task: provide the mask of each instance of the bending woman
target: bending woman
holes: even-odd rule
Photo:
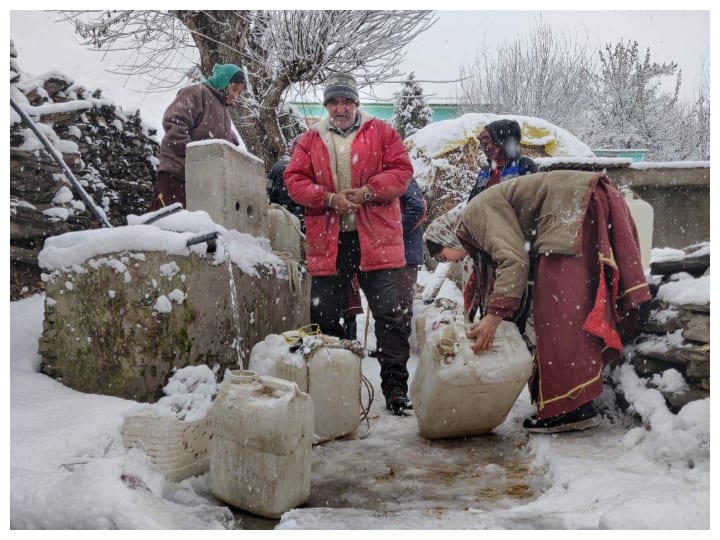
[[[473,259],[473,271],[464,292],[466,314],[471,322],[480,308],[482,316],[467,335],[476,341],[473,349],[477,352],[491,348],[499,321],[513,316],[519,309],[531,275],[534,282],[533,307],[536,340],[534,371],[528,384],[533,402],[537,404],[537,414],[522,424],[528,431],[549,433],[585,429],[598,424],[592,401],[603,392],[602,371],[605,364],[620,359],[622,351],[621,335],[631,330],[637,321],[640,303],[652,300],[641,263],[637,231],[624,198],[604,174],[572,171],[552,171],[510,180],[483,191],[465,206],[441,216],[428,226],[424,237],[431,256],[442,261],[458,261],[468,255]]]

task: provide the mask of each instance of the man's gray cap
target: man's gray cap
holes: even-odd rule
[[[340,97],[353,100],[357,104],[359,104],[359,97],[356,80],[351,75],[347,74],[335,73],[330,76],[326,79],[324,93],[324,99],[323,103],[325,106],[330,99]]]

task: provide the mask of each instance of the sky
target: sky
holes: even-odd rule
[[[504,8],[519,4],[519,11],[460,11],[461,3],[453,2],[443,3],[443,7],[455,9],[438,12],[438,22],[412,42],[408,48],[405,61],[399,66],[402,73],[414,72],[427,96],[438,101],[452,100],[457,92],[456,83],[440,83],[424,81],[457,81],[462,67],[471,65],[482,42],[487,43],[494,50],[494,44],[508,43],[527,32],[541,20],[556,31],[584,41],[587,34],[589,44],[599,48],[607,42],[637,40],[642,50],[650,46],[652,60],[658,62],[676,61],[684,72],[683,91],[691,95],[703,61],[709,59],[710,43],[710,20],[708,2],[691,1],[682,4],[687,10],[702,7],[708,11],[618,11],[611,1],[605,11],[570,11],[563,9],[532,11],[533,5],[526,2],[503,3]],[[14,40],[23,70],[37,75],[53,70],[72,75],[78,83],[94,87],[100,79],[110,81],[104,90],[106,95],[128,108],[140,107],[147,122],[158,127],[163,111],[176,92],[148,93],[145,81],[129,81],[122,77],[103,72],[126,56],[123,52],[107,56],[81,47],[71,25],[66,22],[53,22],[59,19],[57,14],[42,11],[24,12],[15,7],[9,18],[10,35]],[[361,89],[361,100],[389,100],[400,87],[396,84]],[[438,7],[419,3],[418,8]],[[629,6],[625,3],[616,3],[624,8]],[[316,2],[309,5],[317,9]]]
[[[492,53],[498,43],[512,43],[517,37],[525,35],[541,21],[559,35],[566,35],[580,42],[587,42],[593,50],[603,48],[605,44],[637,40],[642,52],[649,46],[652,60],[659,63],[673,61],[678,63],[684,74],[683,84],[688,92],[693,88],[704,59],[709,59],[710,20],[709,12],[629,11],[570,11],[566,10],[548,11],[534,11],[526,9],[519,11],[438,11],[438,22],[410,44],[403,70],[414,71],[418,81],[457,80],[461,67],[471,67],[478,54],[484,54],[482,44]],[[455,95],[455,84],[437,84],[422,82],[421,86],[429,99],[452,99]]]

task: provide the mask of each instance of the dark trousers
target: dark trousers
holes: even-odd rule
[[[396,284],[398,291],[398,299],[399,305],[403,319],[403,324],[408,340],[412,332],[413,305],[414,301],[415,284],[417,280],[418,270],[418,265],[407,265],[396,271]]]
[[[185,182],[178,179],[164,171],[158,172],[158,178],[152,202],[148,211],[154,211],[170,205],[176,202],[180,202],[185,209],[186,206]]]
[[[377,355],[381,368],[381,383],[383,395],[392,389],[398,388],[407,393],[408,372],[406,367],[409,354],[409,344],[403,316],[399,308],[394,270],[383,270],[364,272],[359,271],[360,249],[357,232],[340,233],[336,276],[313,277],[311,289],[311,322],[318,324],[322,333],[344,338],[344,331],[340,321],[342,317],[345,297],[345,291],[353,275],[357,273],[359,283],[375,321],[375,333],[377,344]]]

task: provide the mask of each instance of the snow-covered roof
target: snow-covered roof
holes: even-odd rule
[[[468,113],[458,118],[431,123],[418,131],[406,139],[406,143],[410,148],[419,147],[425,155],[431,158],[437,158],[457,148],[464,146],[469,138],[477,137],[487,123],[502,119],[516,120],[521,127],[521,144],[526,145],[543,147],[546,153],[553,157],[594,157],[592,149],[567,131],[540,118],[517,115],[502,115],[487,113]]]

